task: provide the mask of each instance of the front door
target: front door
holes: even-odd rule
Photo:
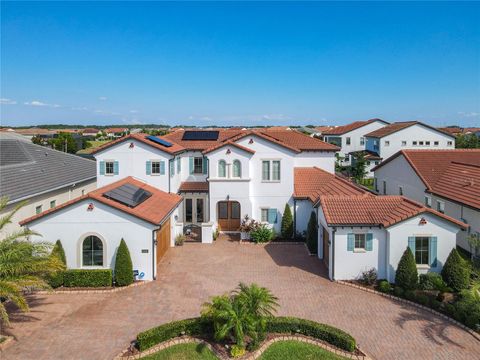
[[[185,217],[184,222],[190,224],[202,224],[205,220],[205,198],[185,198],[184,202],[184,206],[185,212],[184,210]]]
[[[236,201],[221,201],[217,203],[217,212],[218,224],[221,231],[238,231],[240,226],[240,203]]]

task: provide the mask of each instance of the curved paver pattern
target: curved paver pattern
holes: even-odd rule
[[[440,317],[414,307],[356,289],[333,283],[323,277],[325,270],[316,258],[308,256],[303,245],[243,245],[226,241],[217,241],[214,245],[190,244],[169,250],[160,266],[158,279],[150,284],[110,294],[73,294],[37,295],[31,299],[33,309],[28,314],[12,314],[12,328],[8,331],[18,338],[18,342],[6,349],[1,355],[2,359],[110,359],[127,346],[137,333],[161,323],[198,315],[201,304],[211,296],[228,291],[236,286],[239,281],[258,283],[271,289],[280,299],[281,308],[279,314],[306,318],[336,326],[352,334],[366,353],[377,359],[476,359],[480,353],[480,342],[466,332]]]

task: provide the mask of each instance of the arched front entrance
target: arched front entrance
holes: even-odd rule
[[[219,201],[217,204],[217,216],[219,228],[222,231],[238,231],[240,226],[240,218],[241,210],[240,203],[236,201]]]

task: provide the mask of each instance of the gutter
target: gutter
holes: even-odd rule
[[[153,230],[152,231],[152,279],[155,280],[156,280],[156,268],[155,259],[156,245],[157,241],[156,239],[155,232],[159,230],[161,228],[159,227]]]
[[[336,230],[335,226],[332,230],[332,240],[331,238],[332,250],[331,262],[332,270],[332,277],[331,281],[335,281],[335,236]]]

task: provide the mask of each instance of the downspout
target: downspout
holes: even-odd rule
[[[155,257],[156,245],[155,232],[160,229],[159,228],[152,230],[152,279],[155,280],[156,280],[155,263]]]
[[[335,238],[336,228],[333,228],[332,231],[332,237],[331,241],[332,245],[332,254],[331,258],[332,268],[332,279],[330,280],[334,281],[335,277]]]
[[[170,194],[171,186],[171,172],[170,174],[171,167],[170,163],[172,160],[173,159],[169,159],[168,168],[168,191]],[[176,158],[174,156],[173,160]],[[174,162],[173,161],[174,166],[175,166]]]

